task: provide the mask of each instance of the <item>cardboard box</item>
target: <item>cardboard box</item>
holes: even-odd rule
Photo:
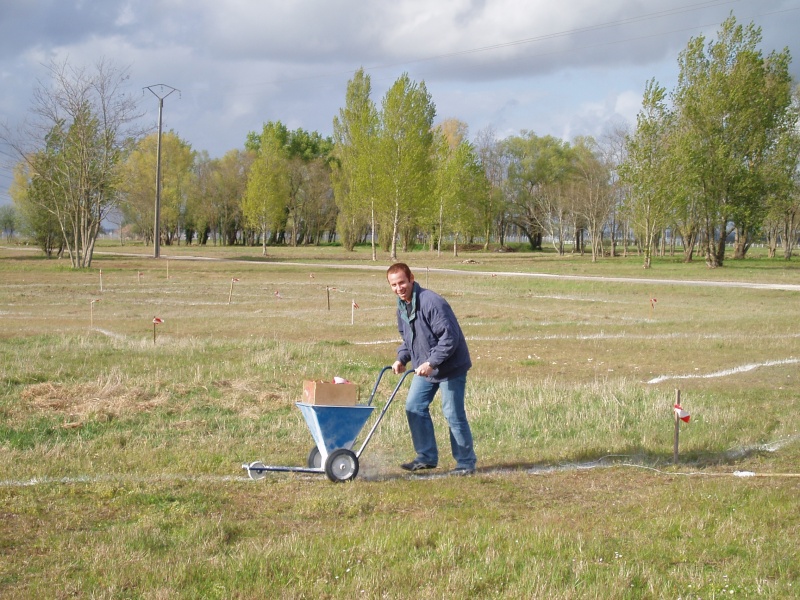
[[[358,390],[357,386],[351,383],[338,384],[322,381],[304,381],[303,395],[302,402],[309,404],[320,405],[347,406],[352,406],[356,404],[358,397]]]

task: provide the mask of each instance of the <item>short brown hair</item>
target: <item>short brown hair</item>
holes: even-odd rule
[[[407,279],[411,280],[413,276],[409,266],[406,263],[398,262],[391,265],[388,269],[386,274],[387,278],[391,275],[397,273],[402,272],[406,275]]]

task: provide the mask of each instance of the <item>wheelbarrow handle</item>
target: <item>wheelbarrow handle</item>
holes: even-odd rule
[[[416,374],[414,370],[405,371],[395,387],[391,395],[381,411],[369,432],[363,442],[356,456],[360,457],[388,409],[406,378],[410,375]],[[386,370],[391,369],[391,367],[385,367],[381,372],[375,386],[377,388],[378,383]],[[375,388],[374,390],[370,399],[370,404],[375,393]]]
[[[390,366],[386,366],[381,370],[373,387],[368,401],[367,406],[371,405],[375,396],[378,386],[383,376],[387,370],[391,370],[393,368]]]

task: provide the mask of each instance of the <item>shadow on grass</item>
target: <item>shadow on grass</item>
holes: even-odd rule
[[[550,463],[542,461],[517,461],[478,465],[474,475],[491,475],[512,472],[523,472],[531,475],[619,467],[635,467],[667,473],[682,473],[686,467],[696,470],[709,469],[711,475],[715,468],[730,468],[748,459],[768,456],[784,445],[800,439],[799,435],[774,443],[757,445],[720,452],[708,452],[698,451],[679,456],[676,464],[672,454],[638,451],[622,454],[609,454],[592,456],[587,454],[580,455],[571,460],[557,463]],[[418,473],[372,473],[359,477],[368,481],[384,481],[404,479],[436,479],[451,476],[448,470],[436,469]]]

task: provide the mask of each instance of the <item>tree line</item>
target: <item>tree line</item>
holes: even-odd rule
[[[722,26],[715,41],[694,37],[680,56],[678,85],[670,94],[654,80],[648,81],[635,127],[618,123],[597,139],[586,136],[567,141],[526,131],[500,139],[490,127],[470,139],[467,124],[452,118],[435,124],[436,107],[424,84],[402,74],[377,104],[373,98],[370,76],[360,68],[348,83],[344,104],[332,121],[332,138],[269,120],[259,132],[249,132],[243,146],[215,159],[195,150],[173,130],[161,138],[160,243],[259,245],[266,256],[269,246],[338,243],[347,250],[369,243],[375,261],[379,248],[394,258],[420,244],[436,252],[470,246],[507,248],[509,236],[522,236],[532,250],[551,245],[557,253],[590,251],[593,260],[636,250],[649,268],[653,254],[680,246],[687,262],[700,255],[710,267],[722,266],[729,241],[735,258],[743,258],[754,241],[765,241],[773,257],[780,246],[789,260],[800,233],[800,133],[798,126],[800,98],[789,74],[789,50],[762,55],[760,29],[738,24],[732,15]],[[36,91],[32,111],[38,118],[38,130],[28,130],[29,148],[4,130],[20,156],[11,190],[20,223],[15,225],[31,234],[48,255],[69,254],[74,267],[88,266],[103,221],[110,221],[147,243],[153,242],[157,134],[136,131],[137,104],[121,90],[128,73],[101,62],[93,73],[65,63],[50,66],[52,85]]]

